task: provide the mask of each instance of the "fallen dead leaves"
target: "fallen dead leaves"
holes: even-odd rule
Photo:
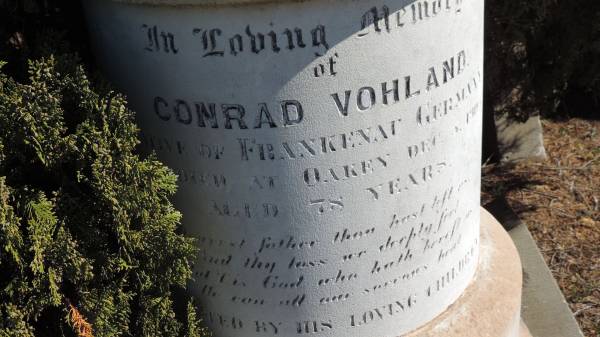
[[[527,224],[552,272],[563,292],[586,337],[600,337],[600,121],[572,119],[565,121],[543,120],[545,146],[548,154],[548,160],[544,162],[530,162],[513,165],[502,165],[484,166],[482,204],[496,197],[504,195],[521,220]]]

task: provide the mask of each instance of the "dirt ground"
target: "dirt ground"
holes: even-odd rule
[[[576,119],[563,121],[543,120],[545,146],[548,154],[548,160],[544,162],[520,163],[516,165],[484,165],[483,188],[483,204],[497,196],[505,195],[510,205],[529,228],[566,298],[586,337],[600,337],[600,121]]]

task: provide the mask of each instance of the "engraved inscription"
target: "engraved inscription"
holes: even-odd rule
[[[326,29],[324,25],[317,25],[313,28],[307,31],[297,27],[293,28],[286,28],[280,31],[272,30],[267,32],[263,31],[259,31],[248,24],[243,31],[232,35],[225,36],[222,29],[218,28],[192,28],[193,35],[200,39],[203,52],[202,57],[206,57],[215,56],[219,57],[230,56],[239,56],[250,53],[256,54],[277,53],[294,50],[295,49],[312,48],[317,51],[330,49],[327,42]]]
[[[246,161],[253,161],[258,160],[262,161],[295,160],[306,158],[318,157],[332,153],[348,151],[371,145],[375,145],[389,141],[393,138],[400,136],[399,130],[402,123],[402,119],[393,119],[388,122],[347,131],[340,133],[313,138],[290,141],[283,141],[279,143],[271,143],[254,138],[238,138],[239,149],[241,153],[241,160]]]
[[[176,99],[171,102],[160,96],[155,96],[153,103],[155,115],[161,120],[165,122],[174,122],[181,125],[194,126],[200,128],[225,129],[241,129],[239,130],[285,127],[295,126],[301,123],[304,115],[301,103],[295,100],[285,100],[280,102],[279,107],[280,118],[276,120],[270,111],[275,111],[265,103],[258,103],[257,107],[250,108],[239,104],[223,103],[189,102],[182,99]]]
[[[357,33],[357,37],[363,37],[373,32],[378,33],[384,32],[389,33],[395,30],[410,26],[428,22],[428,20],[441,16],[451,14],[459,14],[461,13],[464,0],[417,0],[403,7],[394,13],[390,13],[390,8],[386,5],[379,7],[375,6],[371,8],[362,15],[360,24],[361,30]]]
[[[144,50],[150,52],[160,52],[177,54],[179,50],[176,46],[174,34],[170,32],[159,29],[159,27],[155,25],[150,26],[145,24],[141,27],[146,33],[147,38],[146,43]]]
[[[456,55],[444,61],[439,65],[428,67],[425,78],[426,80],[418,86],[410,75],[405,76],[403,80],[397,79],[380,83],[379,87],[364,86],[355,91],[349,90],[345,90],[343,94],[337,93],[330,94],[338,112],[342,116],[348,116],[351,111],[362,112],[372,109],[380,104],[386,106],[391,104],[398,103],[401,99],[406,100],[419,96],[423,93],[440,87],[441,85],[446,84],[457,76],[464,72],[467,65],[466,52],[463,50]]]

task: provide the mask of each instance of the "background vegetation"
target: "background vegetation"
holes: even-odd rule
[[[0,59],[8,61],[0,64],[0,271],[0,336],[204,336],[192,302],[177,294],[191,277],[191,262],[197,252],[193,240],[179,233],[181,214],[174,209],[168,198],[176,191],[176,176],[154,157],[142,158],[135,151],[139,141],[133,112],[127,109],[124,97],[114,92],[99,77],[90,83],[85,67],[91,67],[79,58],[70,46],[77,45],[84,56],[87,44],[74,44],[85,32],[83,26],[67,29],[81,21],[69,21],[77,7],[71,4],[63,6],[48,3],[4,2],[2,10]]]

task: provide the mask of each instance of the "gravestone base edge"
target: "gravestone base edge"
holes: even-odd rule
[[[519,255],[514,244],[499,222],[489,213],[481,207],[481,237],[480,254],[477,272],[472,282],[459,299],[438,317],[415,331],[409,333],[404,337],[436,337],[440,336],[449,337],[532,337],[521,318],[522,269]]]

